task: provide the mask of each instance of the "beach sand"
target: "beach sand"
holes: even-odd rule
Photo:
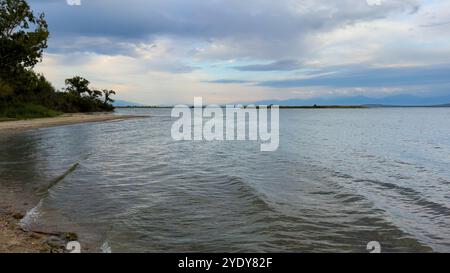
[[[10,212],[0,211],[0,253],[46,253],[53,252],[52,247],[48,244],[50,236],[42,234],[35,233],[22,230],[18,224],[19,219],[17,219],[20,215],[16,215]]]
[[[20,225],[20,220],[25,216],[26,212],[36,205],[38,201],[35,196],[21,192],[16,192],[6,188],[0,188],[0,253],[34,253],[65,252],[65,247],[66,243],[76,239],[76,234],[68,232],[48,233],[37,231],[24,230]],[[116,115],[111,113],[95,113],[91,114],[65,114],[61,116],[52,118],[42,118],[26,120],[8,121],[4,121],[0,122],[0,133],[5,132],[19,132],[32,129],[91,122],[116,121],[139,118],[144,118],[149,116]]]
[[[51,118],[41,118],[25,120],[7,121],[0,122],[0,131],[7,131],[24,130],[42,128],[80,123],[95,122],[109,121],[131,119],[148,117],[146,116],[124,115],[117,115],[109,113],[102,113],[82,114],[76,113],[78,114],[65,114],[57,117]]]

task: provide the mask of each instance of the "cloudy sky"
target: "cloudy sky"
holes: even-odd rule
[[[81,0],[81,5],[68,5],[67,0],[29,0],[33,10],[45,12],[51,31],[51,38],[43,62],[37,68],[59,88],[63,86],[64,79],[76,75],[87,77],[95,87],[118,89],[120,99],[151,105],[192,103],[194,96],[203,96],[206,103],[226,103],[274,100],[340,97],[363,95],[373,97],[407,94],[426,97],[450,96],[450,1],[444,0],[210,0]]]

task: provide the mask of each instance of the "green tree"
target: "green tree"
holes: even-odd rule
[[[5,82],[0,79],[0,108],[5,105],[6,105],[6,101],[8,97],[14,94],[14,90],[9,84]]]
[[[0,116],[16,118],[29,118],[43,116],[53,116],[60,112],[80,112],[111,111],[115,108],[106,102],[111,102],[110,95],[116,93],[109,90],[104,104],[102,98],[102,91],[90,89],[88,80],[78,76],[66,80],[65,92],[57,92],[50,82],[46,80],[44,76],[33,71],[33,67],[42,60],[43,51],[47,46],[47,40],[49,36],[48,26],[43,13],[35,15],[25,0],[0,0]]]
[[[91,96],[92,92],[90,88],[89,87],[90,82],[84,78],[77,76],[72,78],[64,80],[67,87],[66,86],[66,91],[79,97],[81,97],[86,94],[86,95]]]
[[[26,1],[22,0],[0,0],[0,73],[9,76],[15,73],[20,72],[24,69],[31,68],[36,64],[41,61],[43,51],[47,46],[47,40],[49,36],[48,26],[43,14],[34,15]]]
[[[105,98],[104,103],[104,104],[113,103],[114,101],[111,97],[112,95],[116,95],[116,92],[113,90],[105,90],[101,91],[103,92]]]
[[[97,100],[102,96],[102,92],[98,90],[92,90],[90,94],[90,98],[93,100]]]

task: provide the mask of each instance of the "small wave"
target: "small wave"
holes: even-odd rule
[[[44,188],[42,188],[36,192],[40,195],[43,196],[47,195],[49,190],[63,180],[69,175],[75,171],[79,166],[81,162],[82,161],[87,160],[91,155],[91,153],[89,153],[85,156],[79,161],[70,166],[63,174],[50,181]]]
[[[237,193],[237,196],[251,202],[255,205],[259,206],[262,210],[273,210],[269,203],[266,200],[262,194],[258,192],[241,178],[239,177],[232,177],[227,179],[223,185]]]
[[[315,192],[310,192],[310,194],[317,195],[332,195],[336,193],[329,191],[313,191]]]
[[[352,178],[354,177],[349,174],[343,173],[338,171],[334,171],[330,170],[330,171],[333,175],[335,177],[345,179],[354,179]]]
[[[25,216],[21,219],[19,225],[24,229],[26,229],[31,223],[35,222],[40,215],[40,209],[43,205],[44,200],[48,194],[49,190],[63,180],[70,174],[76,170],[80,163],[78,162],[68,168],[63,174],[52,180],[49,184],[42,188],[37,190],[37,194],[42,197],[41,198],[37,205],[28,211],[27,212]],[[87,154],[86,158],[90,156],[88,155]]]
[[[450,215],[450,208],[435,202],[426,199],[423,194],[413,189],[397,185],[392,183],[379,181],[375,180],[365,179],[358,179],[354,182],[363,182],[376,185],[383,188],[390,190],[394,190],[403,196],[412,200],[415,204],[419,206],[435,212],[435,214],[442,215],[442,214],[446,215]]]
[[[341,193],[343,194],[340,194],[336,195],[336,198],[344,203],[354,203],[364,201],[365,199],[364,197],[359,195],[353,194]]]
[[[394,162],[401,165],[414,166],[416,166],[416,164],[403,161],[399,160],[395,160]]]
[[[104,241],[100,248],[101,252],[104,253],[112,253],[112,249],[108,241],[106,241],[108,240]]]
[[[80,163],[78,162],[74,164],[68,169],[60,176],[54,179],[47,185],[39,190],[38,189],[38,194],[42,196],[43,195],[47,195],[48,191],[53,187],[66,178],[66,177],[77,169]]]
[[[43,199],[41,199],[37,205],[28,211],[27,212],[25,216],[20,220],[19,224],[22,229],[26,230],[32,223],[36,221],[40,214],[40,208],[42,207],[43,203]]]

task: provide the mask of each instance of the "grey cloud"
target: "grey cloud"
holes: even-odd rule
[[[160,63],[152,66],[152,68],[157,70],[164,71],[177,74],[189,73],[194,71],[198,69],[199,68],[195,67],[183,64],[184,63],[180,63],[174,62],[176,63]]]
[[[295,60],[280,60],[282,61],[278,61],[267,64],[258,64],[254,65],[238,66],[234,67],[234,69],[242,71],[253,71],[257,72],[278,71],[290,71],[297,70],[301,68],[301,63]]]
[[[285,0],[270,1],[262,0],[217,0],[213,1],[195,0],[186,1],[182,0],[97,0],[83,1],[81,6],[68,6],[65,0],[31,0],[32,6],[46,13],[54,39],[59,39],[64,36],[74,39],[78,36],[97,37],[111,37],[117,40],[141,41],[161,34],[178,38],[191,38],[206,41],[228,39],[230,44],[240,43],[247,40],[252,41],[246,43],[250,48],[244,53],[251,56],[254,47],[259,50],[273,50],[282,43],[285,48],[291,44],[295,47],[299,45],[297,40],[308,33],[336,28],[359,21],[370,20],[387,16],[393,12],[413,12],[418,6],[415,0],[391,0],[380,6],[369,6],[364,0],[344,0],[340,1],[312,0],[297,1]],[[83,50],[99,50],[100,47],[91,47]]]
[[[445,85],[450,84],[450,65],[438,65],[436,66],[408,67],[384,68],[349,69],[345,71],[338,71],[333,74],[303,79],[291,79],[272,81],[267,81],[259,83],[258,85],[267,87],[278,88],[318,87],[348,88],[361,87],[400,87],[404,86]]]
[[[431,27],[436,27],[448,25],[450,24],[450,21],[442,21],[444,22],[440,22],[425,24],[419,26],[422,27],[426,27],[424,28]]]
[[[250,83],[250,81],[242,80],[226,79],[217,79],[219,80],[206,81],[204,82],[210,83],[227,84],[243,84]]]

